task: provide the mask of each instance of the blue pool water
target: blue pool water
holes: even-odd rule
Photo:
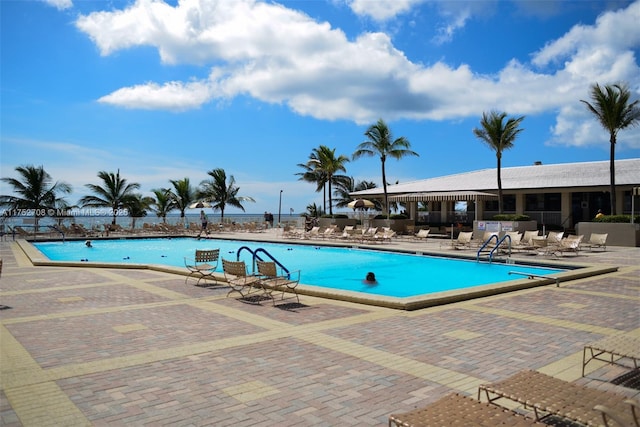
[[[184,267],[184,257],[192,258],[195,250],[220,248],[221,257],[232,260],[236,260],[236,253],[243,245],[252,249],[263,248],[290,270],[301,270],[301,283],[318,286],[395,297],[406,297],[459,289],[519,279],[522,277],[508,275],[509,271],[517,270],[528,274],[545,275],[561,272],[563,270],[518,265],[515,269],[513,265],[478,263],[474,261],[394,253],[370,250],[258,242],[247,242],[228,240],[199,240],[191,238],[178,238],[174,239],[158,238],[159,239],[95,240],[91,248],[86,247],[84,241],[47,242],[33,244],[52,261],[82,261],[147,264],[157,264]],[[374,285],[362,283],[369,271],[374,272],[378,283]],[[251,254],[243,249],[240,257],[251,266]],[[222,271],[221,262],[217,271]]]

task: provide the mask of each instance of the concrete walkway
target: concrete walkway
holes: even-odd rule
[[[567,380],[600,388],[613,389],[635,398],[640,390],[613,385],[608,381],[628,371],[613,365],[589,364],[586,377],[581,379],[582,348],[588,342],[622,332],[640,336],[640,248],[610,247],[603,253],[581,253],[577,261],[584,264],[613,264],[620,267],[617,272],[563,283],[409,312],[303,296],[299,307],[274,308],[269,301],[258,306],[227,297],[223,287],[201,288],[184,284],[184,277],[160,271],[81,267],[34,267],[15,242],[1,242],[0,255],[4,261],[0,285],[0,304],[11,308],[0,310],[0,426],[169,426],[274,426],[386,425],[390,413],[407,411],[427,404],[453,391],[476,396],[478,384],[499,380],[524,369],[534,369]],[[400,239],[385,247],[413,248],[420,244],[436,250],[440,242],[423,243]],[[279,237],[273,232],[238,236],[271,240]]]

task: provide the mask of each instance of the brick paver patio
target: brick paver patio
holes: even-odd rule
[[[594,387],[612,389],[637,399],[640,390],[612,385],[609,381],[626,371],[620,367],[591,363],[586,378],[580,376],[583,344],[623,331],[640,337],[640,248],[611,247],[604,253],[581,253],[579,263],[617,265],[618,272],[484,298],[408,312],[301,295],[301,306],[275,309],[268,301],[256,306],[226,296],[226,289],[185,286],[183,276],[156,271],[82,267],[34,267],[13,241],[0,242],[0,255],[4,262],[0,285],[0,304],[11,307],[0,311],[0,425],[5,426],[206,426],[274,426],[386,425],[389,414],[421,407],[453,391],[475,396],[479,384],[502,379],[522,369],[532,369]],[[408,247],[419,243],[399,240],[395,245]]]

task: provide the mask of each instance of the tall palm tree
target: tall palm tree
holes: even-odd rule
[[[252,197],[244,196],[238,196],[239,187],[235,185],[235,179],[231,174],[228,185],[226,173],[221,167],[207,172],[212,179],[202,181],[197,196],[206,201],[212,203],[212,208],[214,212],[220,209],[221,215],[221,221],[224,217],[224,212],[227,205],[241,209],[244,213],[245,209],[241,203],[247,201],[252,202],[256,201]]]
[[[376,123],[370,126],[364,134],[367,138],[367,140],[359,144],[352,156],[354,160],[364,156],[379,156],[381,163],[382,178],[384,197],[384,208],[388,219],[389,215],[389,207],[387,189],[386,171],[385,166],[387,158],[391,157],[399,160],[406,156],[419,156],[419,154],[411,150],[411,144],[407,138],[401,137],[394,139],[390,130],[386,123],[380,118]]]
[[[68,205],[64,198],[58,196],[59,193],[68,194],[72,192],[72,187],[68,184],[64,182],[53,182],[52,177],[40,166],[27,165],[16,167],[15,170],[21,177],[21,179],[8,177],[1,178],[2,181],[13,187],[13,192],[18,195],[0,195],[0,206],[6,209],[6,216],[20,215],[23,213],[33,213],[35,230],[37,231],[39,218],[49,215],[57,215],[59,209],[65,209]]]
[[[326,146],[322,145],[317,148],[314,148],[310,157],[309,165],[326,177],[327,191],[329,203],[329,214],[333,215],[332,208],[332,184],[344,178],[344,176],[337,173],[340,172],[346,172],[345,163],[349,162],[349,158],[343,155],[336,156],[335,148],[331,149]]]
[[[185,219],[185,211],[191,203],[195,201],[195,192],[190,183],[189,178],[186,177],[180,180],[169,180],[173,187],[171,194],[174,202],[172,208],[178,209],[180,212],[180,218]]]
[[[498,206],[500,215],[503,211],[503,203],[501,175],[501,161],[503,151],[512,148],[517,137],[524,129],[519,127],[525,117],[523,116],[516,118],[508,118],[505,124],[504,120],[508,113],[492,111],[489,113],[484,112],[480,123],[482,127],[473,129],[475,136],[489,146],[496,153],[497,163]]]
[[[620,84],[608,85],[601,87],[597,83],[591,86],[591,96],[592,104],[584,100],[581,100],[596,117],[604,129],[608,131],[610,135],[610,196],[611,214],[616,215],[615,167],[615,147],[617,140],[617,135],[619,131],[628,127],[637,125],[640,121],[640,108],[638,105],[640,100],[630,101],[631,93],[627,84]]]
[[[116,219],[121,209],[126,209],[128,203],[132,203],[132,200],[135,196],[133,191],[139,189],[140,184],[136,183],[128,183],[126,179],[121,178],[119,170],[115,173],[103,171],[98,172],[98,176],[103,182],[103,186],[92,184],[85,184],[95,194],[82,197],[78,202],[85,207],[103,207],[110,208],[112,212],[112,225],[116,225]]]
[[[163,188],[161,189],[151,189],[155,196],[155,200],[150,205],[155,207],[154,212],[156,213],[157,217],[162,218],[162,222],[166,224],[166,217],[168,213],[176,207],[175,199],[170,189]]]

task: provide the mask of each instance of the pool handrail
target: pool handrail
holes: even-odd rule
[[[508,239],[508,250],[509,248],[508,255],[510,258],[511,254],[511,235],[506,234],[500,239],[497,234],[492,234],[483,244],[480,248],[477,253],[477,261],[481,260],[480,259],[480,254],[483,250],[493,239],[495,237],[496,241],[496,245],[493,247],[489,253],[489,262],[492,263],[494,253],[504,241]]]
[[[290,271],[280,262],[264,248],[258,248],[254,251],[247,246],[241,246],[236,253],[237,260],[241,259],[240,258],[240,254],[242,250],[247,250],[252,256],[252,269],[255,273],[255,263],[256,259],[261,261],[265,261],[257,254],[260,252],[264,253],[268,257],[280,267],[286,274],[288,279],[290,275]]]
[[[511,275],[513,274],[525,276],[529,279],[539,278],[542,279],[550,279],[555,280],[556,286],[557,287],[559,287],[559,278],[546,275],[540,275],[522,272],[514,271],[509,271],[508,274]]]

